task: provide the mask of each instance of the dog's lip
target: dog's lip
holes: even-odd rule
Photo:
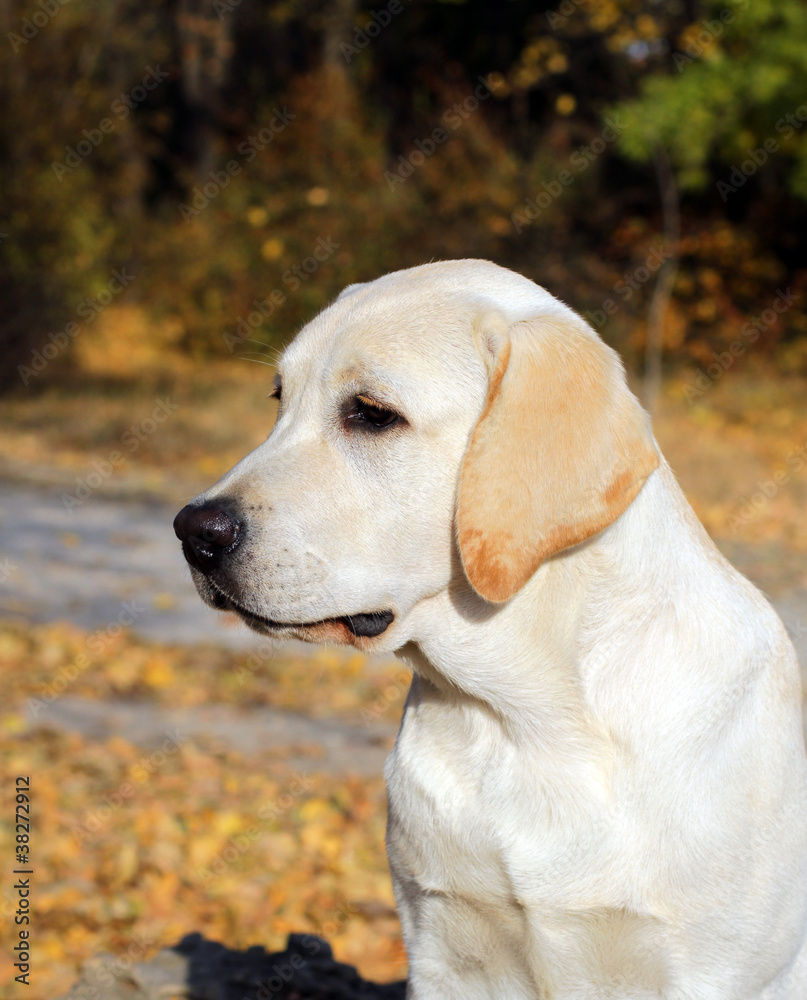
[[[248,623],[256,622],[274,630],[282,630],[307,629],[322,625],[336,623],[345,625],[353,635],[372,637],[382,634],[394,620],[394,613],[387,610],[383,611],[333,617],[307,622],[283,622],[271,619],[247,609],[224,592],[215,584],[208,580],[207,582],[213,594],[212,602],[218,610],[235,612]],[[369,627],[372,631],[365,631]]]

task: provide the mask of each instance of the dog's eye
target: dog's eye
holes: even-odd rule
[[[269,398],[274,398],[280,401],[281,397],[281,382],[279,376],[275,376],[273,387],[272,391],[269,394]]]
[[[349,423],[373,430],[383,430],[402,422],[403,418],[395,411],[366,396],[358,395],[353,398],[348,407],[345,418]]]

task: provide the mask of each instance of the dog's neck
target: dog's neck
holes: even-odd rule
[[[721,559],[689,507],[665,462],[661,465],[623,516],[597,536],[546,561],[517,595],[503,606],[493,606],[479,599],[461,577],[455,585],[424,602],[413,614],[417,638],[399,653],[418,674],[417,690],[445,708],[478,709],[499,721],[511,737],[531,745],[548,741],[598,745],[612,740],[610,723],[589,696],[601,672],[619,668],[630,651],[625,646],[652,624],[673,574],[681,576],[696,561]],[[649,663],[648,673],[658,668]]]

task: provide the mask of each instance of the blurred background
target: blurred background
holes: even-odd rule
[[[281,946],[290,930],[326,934],[339,957],[377,980],[402,978],[406,971],[383,852],[384,798],[380,775],[408,684],[400,665],[327,650],[270,649],[197,601],[171,531],[173,513],[266,436],[275,418],[269,392],[277,350],[347,284],[434,259],[483,256],[525,274],[577,309],[624,358],[632,385],[654,415],[657,436],[696,511],[720,547],[774,602],[807,664],[807,5],[801,0],[499,0],[371,0],[138,0],[2,0],[0,49],[0,642],[6,698],[0,710],[0,757],[6,789],[21,772],[34,778],[35,963],[31,989],[13,983],[11,881],[1,889],[4,976],[14,995],[47,999],[67,990],[82,962],[103,951],[138,962],[193,930],[236,946]],[[13,829],[6,824],[0,846],[10,857]]]

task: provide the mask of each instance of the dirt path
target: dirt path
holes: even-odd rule
[[[174,512],[163,504],[90,497],[82,506],[68,510],[59,492],[6,483],[0,485],[0,563],[6,560],[11,573],[0,587],[0,615],[35,621],[68,620],[90,631],[116,622],[122,614],[133,618],[132,630],[151,641],[187,643],[211,642],[233,648],[244,648],[257,643],[257,637],[233,618],[206,608],[199,599],[172,528]]]
[[[71,732],[79,732],[91,739],[105,740],[121,733],[145,751],[158,750],[168,736],[180,745],[187,740],[233,748],[247,756],[282,748],[284,762],[302,773],[312,771],[336,774],[352,773],[372,777],[381,773],[397,729],[397,721],[390,719],[352,725],[337,719],[313,719],[298,713],[261,706],[248,709],[239,709],[226,705],[210,705],[172,708],[145,702],[112,700],[100,701],[65,695],[40,712],[50,728]]]
[[[133,630],[149,640],[190,644],[209,641],[231,648],[247,648],[259,639],[232,616],[218,614],[200,603],[171,525],[175,511],[164,503],[92,497],[73,511],[67,509],[58,491],[5,482],[0,484],[0,581],[4,563],[10,571],[0,585],[0,616],[37,621],[68,620],[86,629],[98,629],[116,621],[124,609],[135,615]],[[807,591],[803,559],[780,552],[772,545],[756,547],[726,546],[725,555],[769,595],[797,642],[803,663],[807,664]],[[295,652],[312,649],[304,644],[294,643]]]
[[[0,616],[36,621],[68,620],[88,630],[107,627],[125,615],[132,619],[132,630],[149,640],[195,644],[203,641],[240,649],[256,644],[259,639],[231,616],[223,616],[205,607],[197,596],[172,528],[174,510],[162,503],[92,497],[70,512],[62,501],[60,491],[3,482],[0,495]],[[179,725],[197,735],[206,733],[233,745],[278,746],[291,743],[320,744],[334,769],[380,770],[383,753],[380,743],[394,731],[394,722],[382,732],[357,734],[338,721],[330,727],[299,717],[292,721],[264,710],[235,714],[218,705],[181,719],[161,720],[159,726]],[[807,594],[801,562],[771,548],[752,550],[734,546],[727,554],[737,566],[768,593],[794,639],[804,672],[807,668]],[[100,737],[113,731],[147,744],[149,708],[105,706],[109,724],[102,724],[93,704],[59,700],[50,724]],[[295,643],[286,648],[295,652],[313,652],[316,647]]]

